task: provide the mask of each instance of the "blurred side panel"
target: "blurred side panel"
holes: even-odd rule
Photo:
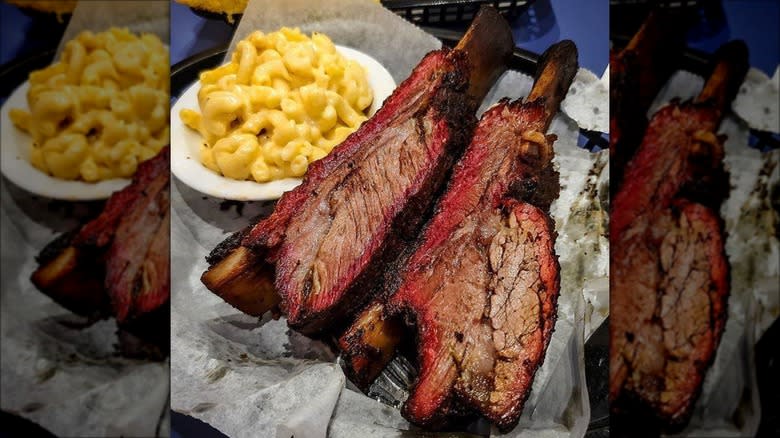
[[[45,1],[5,0],[0,5],[2,16],[1,96],[2,176],[0,183],[0,235],[2,270],[0,301],[2,336],[0,359],[0,403],[3,435],[60,436],[169,436],[170,262],[169,53],[169,1]]]

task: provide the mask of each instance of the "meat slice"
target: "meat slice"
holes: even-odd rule
[[[260,315],[281,299],[280,306],[291,326],[306,333],[316,332],[349,315],[373,297],[376,280],[387,263],[397,257],[405,243],[414,237],[446,175],[468,139],[476,122],[473,112],[490,86],[504,68],[513,45],[508,25],[492,8],[482,10],[457,48],[453,50],[444,49],[428,54],[387,100],[379,111],[326,157],[310,166],[302,184],[281,198],[272,214],[248,230],[241,240],[233,238],[209,257],[212,267],[201,277],[206,286],[238,309],[253,315]]]
[[[611,219],[610,368],[610,388],[611,408],[617,423],[637,427],[636,420],[647,421],[669,431],[687,424],[706,372],[713,359],[725,324],[728,293],[728,262],[725,255],[722,224],[716,212],[728,189],[728,177],[722,167],[724,138],[714,134],[747,69],[747,50],[743,42],[731,42],[720,49],[715,70],[694,102],[674,102],[656,113],[650,122],[639,150],[626,169],[624,185],[615,197]]]
[[[381,368],[376,361],[388,358],[388,342],[374,344],[377,326],[394,327],[394,315],[402,315],[416,327],[420,374],[402,411],[411,422],[428,427],[442,426],[464,406],[483,415],[505,431],[517,423],[535,373],[543,358],[555,324],[559,279],[559,265],[554,251],[555,229],[547,211],[558,192],[557,174],[552,166],[554,135],[544,135],[577,70],[576,47],[568,40],[551,47],[543,56],[532,93],[525,102],[504,100],[484,114],[462,160],[456,165],[453,177],[407,264],[400,271],[398,288],[384,303],[379,301],[370,306],[340,340],[351,377]]]
[[[559,282],[559,267],[554,251],[554,230],[547,214],[530,204],[510,202],[502,206],[491,206],[489,212],[466,221],[438,247],[425,268],[414,270],[388,305],[409,310],[417,326],[420,374],[403,408],[404,417],[417,424],[436,427],[446,422],[460,402],[488,418],[503,430],[510,429],[518,420],[537,368],[541,363],[554,326]]]
[[[48,245],[37,258],[39,267],[30,278],[37,288],[71,311],[95,319],[113,315],[122,329],[135,333],[153,333],[165,331],[170,319],[164,309],[169,300],[170,292],[169,267],[170,263],[169,150],[165,147],[157,156],[140,164],[131,184],[110,197],[100,215],[72,232],[64,234]],[[152,325],[132,323],[136,318],[156,322]],[[162,315],[144,318],[147,314]]]
[[[169,299],[169,261],[170,230],[169,175],[167,169],[149,182],[128,207],[116,229],[113,242],[107,255],[105,286],[110,298],[117,321],[121,323],[136,316],[153,310]]]
[[[687,419],[715,351],[725,323],[728,291],[728,265],[723,249],[722,229],[719,219],[712,210],[699,204],[681,201],[663,211],[644,231],[645,237],[627,252],[621,250],[617,254],[628,257],[624,262],[616,261],[614,287],[619,291],[632,290],[633,300],[618,299],[613,305],[611,323],[617,333],[610,346],[621,353],[612,357],[611,368],[615,367],[613,382],[621,386],[614,388],[616,404],[641,406],[670,426],[684,423]]]
[[[74,241],[74,245],[81,246],[106,247],[112,242],[120,223],[131,211],[133,206],[139,197],[146,196],[149,191],[149,187],[157,181],[169,180],[169,171],[170,165],[169,148],[165,147],[156,156],[149,160],[140,163],[131,183],[123,189],[112,194],[107,201],[103,210],[97,218],[83,225]],[[159,187],[166,187],[158,182]]]

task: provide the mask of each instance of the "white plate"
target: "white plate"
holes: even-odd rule
[[[254,200],[277,200],[283,193],[292,189],[301,183],[301,178],[288,178],[265,183],[259,183],[252,181],[240,181],[224,177],[202,165],[199,159],[199,150],[203,140],[200,134],[184,125],[179,115],[183,108],[199,111],[197,96],[200,86],[199,80],[188,88],[179,98],[171,110],[171,168],[174,175],[180,180],[195,190],[211,196],[225,199],[245,201]],[[373,102],[369,110],[369,115],[373,115],[395,88],[395,82],[387,70],[372,57],[353,49],[336,45],[337,50],[346,58],[357,61],[368,71],[368,80],[374,94]]]
[[[72,181],[55,178],[37,169],[30,164],[29,159],[33,140],[30,135],[14,126],[9,116],[10,110],[14,108],[29,110],[26,97],[30,84],[26,81],[17,88],[13,92],[5,102],[0,113],[0,158],[2,174],[14,184],[31,193],[49,198],[76,201],[81,200],[97,200],[106,199],[114,192],[121,189],[130,183],[131,179],[114,179],[91,183],[80,181]]]

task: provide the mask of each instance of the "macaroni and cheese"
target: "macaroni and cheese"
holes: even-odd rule
[[[222,13],[226,14],[228,23],[233,23],[234,19],[233,15],[238,14],[242,14],[247,5],[248,0],[176,0],[177,2],[188,6],[195,9],[202,10],[214,13]]]
[[[315,33],[309,38],[297,29],[283,28],[279,31],[267,34],[257,31],[238,43],[229,64],[201,73],[198,97],[200,112],[186,109],[181,111],[181,119],[186,125],[200,133],[206,142],[201,147],[201,161],[207,167],[229,178],[240,180],[252,179],[260,183],[287,177],[301,177],[310,163],[323,157],[364,122],[374,96],[364,68],[357,62],[344,58],[326,35]]]
[[[127,178],[134,174],[139,163],[156,155],[169,141],[169,66],[168,49],[156,36],[149,34],[137,36],[125,29],[112,28],[102,33],[83,32],[67,43],[59,62],[30,74],[27,96],[29,111],[14,109],[10,111],[10,118],[17,127],[29,133],[33,139],[30,161],[34,167],[57,178],[92,182],[114,178]]]

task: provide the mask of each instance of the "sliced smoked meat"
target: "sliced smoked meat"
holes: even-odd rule
[[[453,164],[467,142],[476,122],[474,114],[477,106],[492,83],[505,68],[505,62],[513,46],[508,25],[493,9],[483,9],[459,45],[453,50],[443,49],[428,54],[386,101],[380,110],[327,156],[311,165],[302,184],[282,197],[271,215],[248,230],[239,242],[235,238],[218,248],[209,258],[212,267],[201,277],[206,286],[238,309],[253,315],[262,314],[278,301],[291,326],[306,333],[318,332],[347,317],[374,297],[377,281],[386,265],[396,258],[408,241],[413,239]]]
[[[364,352],[387,352],[387,342],[374,345],[376,326],[391,327],[398,314],[416,328],[419,375],[401,412],[413,423],[432,428],[444,426],[455,412],[473,411],[485,416],[505,431],[517,423],[535,373],[542,362],[555,324],[559,283],[559,265],[554,251],[555,231],[548,210],[560,187],[552,164],[554,135],[544,135],[577,70],[576,47],[568,40],[551,47],[542,58],[533,90],[525,102],[500,102],[484,114],[465,153],[454,169],[453,177],[406,265],[400,270],[397,289],[387,299],[374,302],[340,340],[350,375],[359,378],[360,370],[382,370],[371,361],[389,356],[373,354],[366,358]]]
[[[681,428],[688,422],[707,370],[714,359],[727,315],[726,308],[729,290],[729,269],[724,247],[723,226],[717,212],[728,191],[728,177],[723,168],[723,137],[716,135],[717,128],[747,70],[747,49],[743,42],[736,41],[724,45],[716,55],[716,65],[702,92],[694,101],[683,103],[675,101],[658,111],[650,121],[639,149],[626,168],[624,182],[613,201],[610,228],[611,257],[610,270],[610,404],[617,435],[622,436],[645,423],[669,431]]]

